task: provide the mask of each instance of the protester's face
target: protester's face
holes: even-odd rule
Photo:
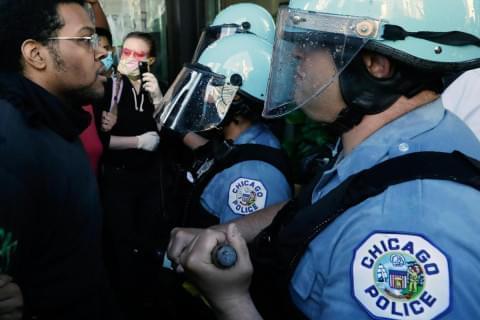
[[[149,54],[150,52],[150,45],[144,40],[140,38],[132,37],[125,40],[123,44],[120,60],[118,67],[118,71],[132,79],[137,79],[140,75],[139,63],[142,61],[147,61],[152,65],[152,59]]]
[[[102,68],[101,59],[106,56],[106,51],[102,47],[93,48],[89,41],[79,40],[55,40],[50,44],[52,47],[50,51],[51,60],[46,72],[50,72],[50,77],[57,94],[62,98],[70,102],[84,104],[91,102],[91,100],[102,97],[104,92],[103,82],[107,80],[105,77],[100,75]],[[75,4],[60,4],[57,10],[62,21],[64,21],[64,26],[58,30],[56,37],[78,37],[91,36],[95,31],[94,26],[87,13],[82,6]]]
[[[140,38],[132,37],[125,40],[122,49],[121,59],[133,58],[138,61],[146,61],[150,57],[149,52],[150,54],[150,47],[148,43],[144,40]]]
[[[325,49],[301,49],[299,48],[294,51],[294,58],[298,60],[298,65],[295,77],[295,99],[297,103],[301,103],[313,97],[309,102],[302,107],[305,114],[312,119],[317,121],[330,123],[334,121],[341,110],[345,107],[345,103],[341,95],[338,77],[335,78],[337,71],[329,50]],[[318,90],[327,85],[328,85],[324,91],[317,95]]]
[[[103,48],[106,51],[112,52],[113,50],[112,44],[109,41],[107,37],[103,36],[99,36],[99,47]]]

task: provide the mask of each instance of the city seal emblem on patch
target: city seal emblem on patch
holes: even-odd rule
[[[266,203],[267,191],[262,182],[261,181],[245,178],[239,178],[230,185],[229,192],[229,206],[234,213],[240,215],[247,215],[256,211],[264,208]]]
[[[448,259],[432,242],[420,235],[388,233],[373,233],[356,249],[352,264],[352,283],[354,296],[361,305],[376,319],[432,319],[437,317],[448,310],[450,305],[450,273]]]

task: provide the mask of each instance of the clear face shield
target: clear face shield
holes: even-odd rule
[[[199,57],[206,48],[215,41],[227,36],[229,36],[238,33],[250,33],[241,26],[237,24],[223,24],[225,25],[214,26],[208,27],[203,31],[201,35],[193,56],[192,62],[197,62]]]
[[[299,108],[305,107],[318,98],[336,81],[341,73],[370,39],[377,39],[381,21],[369,18],[323,14],[288,8],[280,8],[277,25],[277,36],[272,57],[272,65],[263,116],[267,118],[273,118],[285,115]]]
[[[167,92],[162,100],[160,108],[161,112],[155,116],[157,123],[161,126],[165,126],[177,132],[199,132],[215,128],[221,123],[228,111],[238,91],[241,84],[241,77],[235,73],[228,79],[222,75],[211,72],[209,68],[198,64],[191,64],[184,67],[175,80]]]

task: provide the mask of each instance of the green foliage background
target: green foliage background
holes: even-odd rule
[[[285,134],[281,144],[288,154],[294,167],[295,182],[303,182],[301,169],[302,165],[302,160],[316,153],[324,154],[336,143],[337,136],[331,132],[327,126],[309,119],[301,110],[296,110],[286,117]],[[329,154],[325,154],[326,157],[331,155]]]

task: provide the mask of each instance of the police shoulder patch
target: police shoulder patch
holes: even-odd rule
[[[419,235],[395,233],[374,233],[361,243],[355,251],[352,263],[352,285],[354,297],[367,312],[375,319],[432,319],[437,317],[448,310],[450,305],[450,273],[448,260],[444,253],[430,241]]]
[[[229,206],[234,213],[240,215],[247,215],[265,207],[267,195],[267,190],[261,181],[247,178],[238,178],[229,186],[229,201],[228,199]]]

